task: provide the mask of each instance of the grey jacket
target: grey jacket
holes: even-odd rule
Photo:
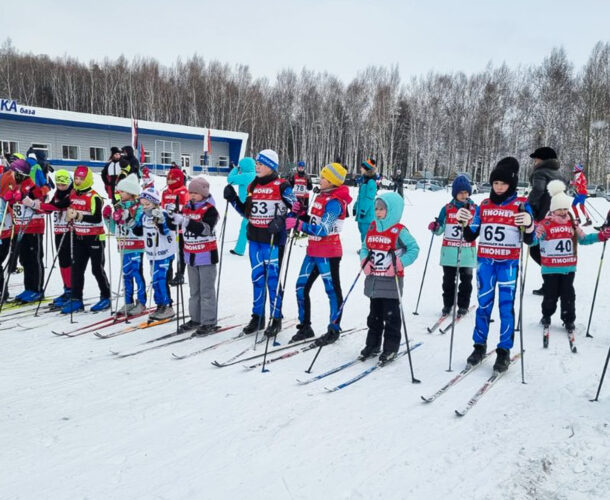
[[[547,190],[548,183],[557,179],[567,184],[560,172],[560,165],[558,159],[550,159],[542,162],[536,167],[530,177],[531,190],[528,197],[528,201],[533,211],[535,221],[541,221],[546,215],[550,208],[550,195]]]

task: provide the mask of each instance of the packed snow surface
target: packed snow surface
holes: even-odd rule
[[[553,318],[549,349],[542,349],[540,298],[530,292],[542,284],[538,266],[529,261],[524,308],[525,380],[522,385],[520,365],[516,363],[463,419],[455,416],[491,373],[493,358],[432,404],[423,404],[419,396],[432,394],[461,369],[472,348],[473,312],[456,326],[452,374],[448,373],[449,335],[426,333],[441,311],[440,237],[434,239],[418,315],[413,315],[430,240],[427,225],[451,197],[447,192],[406,191],[403,221],[420,244],[420,257],[406,272],[403,303],[410,339],[424,343],[412,353],[415,375],[423,383],[412,385],[406,356],[335,394],[323,388],[339,384],[373,363],[359,364],[318,382],[303,386],[296,384],[313,358],[313,350],[270,365],[268,374],[238,365],[218,369],[210,361],[227,359],[254,342],[249,338],[180,361],[171,356],[191,352],[236,334],[236,329],[121,359],[110,352],[133,352],[149,339],[176,330],[174,323],[103,340],[91,334],[70,338],[53,335],[50,329],[65,330],[103,318],[101,314],[76,315],[77,325],[70,327],[68,318],[52,313],[15,322],[1,316],[0,335],[0,393],[0,499],[121,499],[251,498],[256,499],[437,499],[450,498],[505,499],[607,499],[610,491],[610,379],[597,402],[592,404],[609,343],[608,268],[603,268],[591,330],[593,340],[584,337],[603,245],[579,247],[579,267],[575,283],[577,295],[576,354],[571,353],[557,312]],[[238,235],[240,219],[232,208],[227,219],[219,309],[222,325],[242,324],[250,319],[251,293],[249,259],[228,253]],[[323,349],[313,371],[315,375],[355,357],[364,345],[364,330]],[[359,234],[353,218],[347,219],[343,232],[342,288],[346,294],[358,271]],[[289,264],[284,311],[285,321],[296,318],[295,282],[305,251],[306,240],[296,241]],[[342,328],[365,326],[369,305],[359,281],[346,305]],[[320,279],[312,290],[313,318],[315,333],[323,334],[328,320],[328,301]],[[211,177],[212,189],[222,216],[225,210],[223,177]],[[112,238],[112,286],[117,289],[120,259]],[[61,293],[59,273],[55,270],[46,295]],[[495,312],[489,339],[490,349],[498,339],[499,320]],[[87,274],[85,297],[98,297],[94,278]],[[11,275],[10,293],[20,293],[22,275]],[[602,215],[610,208],[604,199],[590,201]],[[284,345],[295,332],[294,326],[282,332],[277,339]],[[518,332],[513,353],[519,350]]]

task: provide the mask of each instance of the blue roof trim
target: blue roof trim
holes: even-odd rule
[[[48,160],[53,166],[72,167],[76,168],[78,166],[83,165],[95,169],[102,169],[106,162],[72,160],[55,159]],[[231,171],[230,167],[220,167],[208,166],[208,173],[225,173],[227,174]],[[163,170],[161,171],[169,170],[172,166],[163,164],[153,164],[148,163],[143,164],[154,170]],[[195,172],[202,172],[202,166],[196,165],[191,168]]]
[[[101,130],[131,133],[131,127],[100,124],[85,122],[46,118],[29,115],[15,115],[1,113],[0,119],[4,119],[23,122],[32,122],[51,125],[61,125],[65,126],[95,129]],[[203,141],[204,137],[203,135],[173,132],[142,128],[138,128],[139,135],[155,135],[193,140]],[[216,137],[212,137],[212,142],[229,142],[227,143],[237,142],[241,144],[242,140],[238,139]]]

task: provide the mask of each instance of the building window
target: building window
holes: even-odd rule
[[[105,152],[104,148],[98,147],[90,147],[89,150],[89,156],[91,161],[105,161]]]
[[[205,155],[201,154],[203,155],[200,155],[200,166],[204,166],[205,164]]]
[[[145,151],[144,154],[144,159],[143,163],[147,163],[150,164],[151,162],[151,154],[149,151]]]
[[[181,154],[181,166],[184,168],[190,168],[191,166],[191,157],[192,156],[183,154],[182,156]]]
[[[78,159],[78,147],[76,146],[63,145],[62,148],[62,158],[65,159],[70,160],[74,160]]]
[[[46,153],[47,158],[50,158],[51,154],[50,150],[50,146],[47,144],[39,144],[33,143],[31,146],[32,149],[38,150],[42,151]]]
[[[228,167],[229,165],[229,157],[227,156],[219,156],[217,166],[220,167]]]
[[[171,164],[172,160],[172,153],[163,151],[162,153],[161,151],[161,164]]]
[[[0,152],[2,155],[6,154],[17,153],[18,151],[18,142],[12,141],[1,141],[1,150]]]

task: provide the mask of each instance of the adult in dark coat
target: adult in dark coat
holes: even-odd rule
[[[117,147],[111,147],[111,154],[108,162],[104,166],[101,175],[107,194],[114,204],[115,198],[115,190],[121,171],[122,150]]]
[[[548,183],[557,179],[567,184],[560,172],[560,164],[555,151],[549,147],[540,147],[533,152],[530,156],[534,161],[534,168],[530,178],[531,190],[528,197],[528,200],[533,212],[535,222],[537,222],[545,218],[549,210],[551,198],[547,190]],[[539,245],[530,247],[530,255],[535,262],[540,265],[541,259]],[[536,295],[543,295],[542,288],[532,291]]]
[[[394,191],[398,193],[402,198],[403,196],[403,187],[404,177],[400,169],[396,171],[396,173],[392,178],[392,180],[394,184]]]
[[[132,146],[125,146],[123,149],[123,157],[121,163],[122,172],[120,178],[127,177],[127,175],[135,173],[139,179],[141,177],[140,168],[140,164],[134,153],[134,150]]]

